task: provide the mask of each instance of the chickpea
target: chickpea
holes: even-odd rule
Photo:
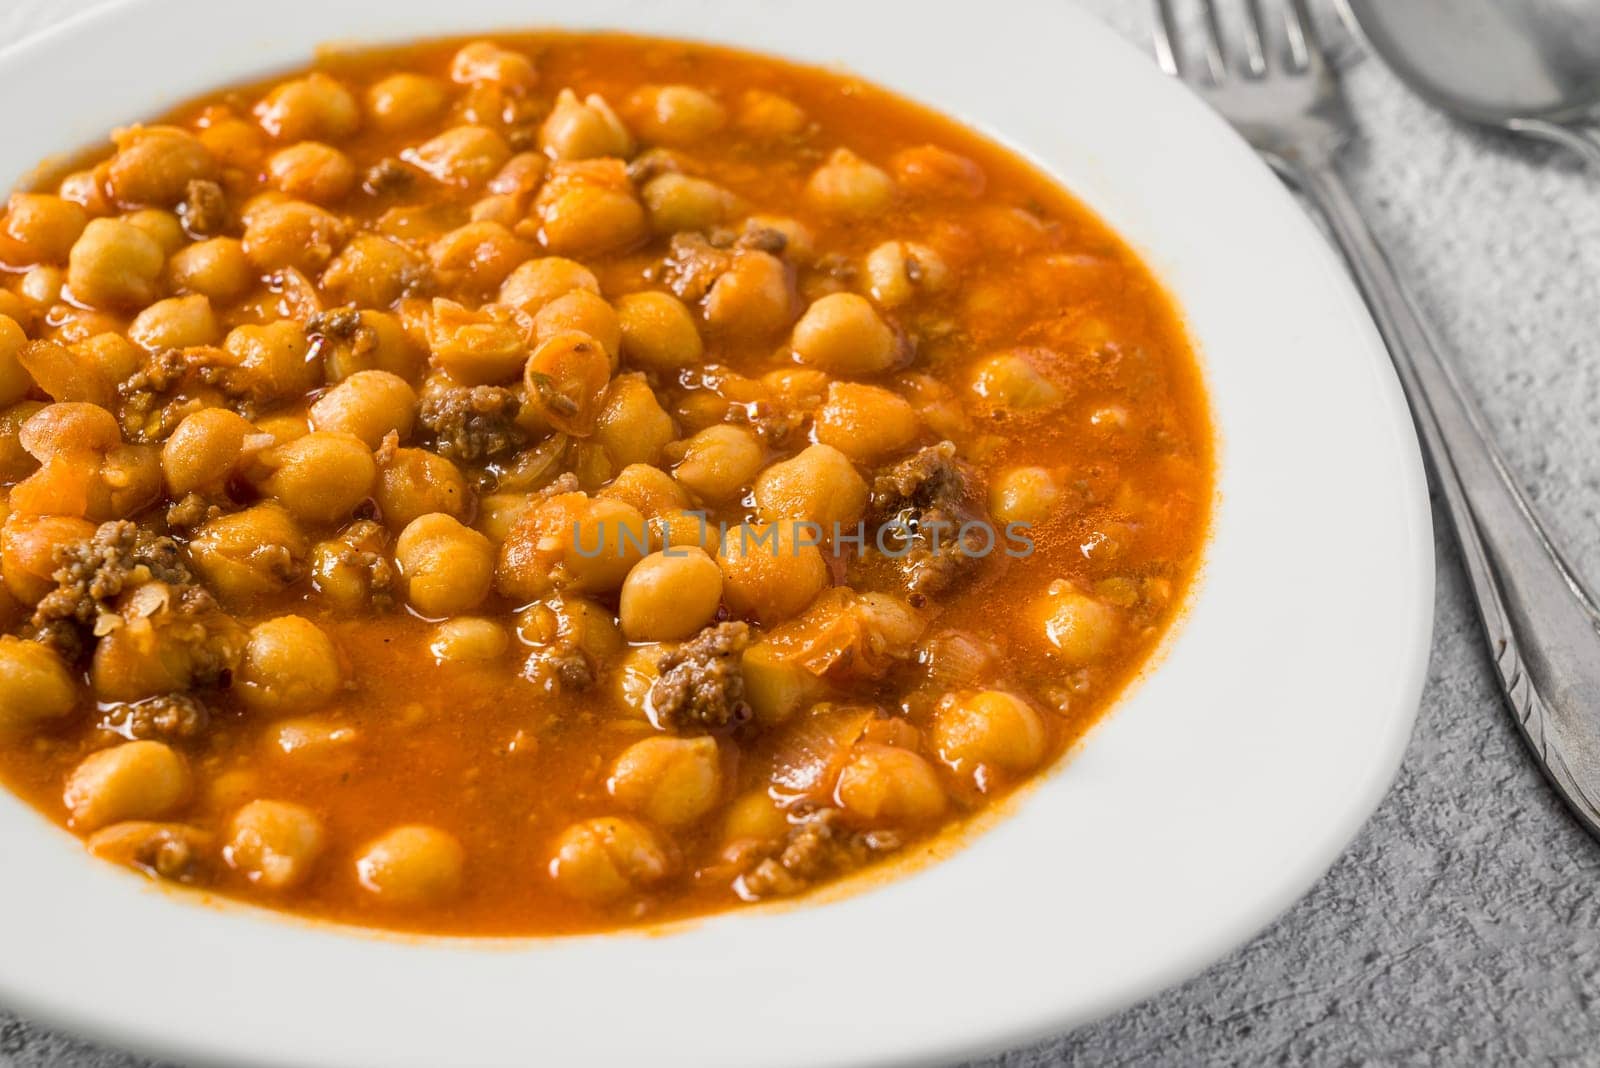
[[[649,537],[644,518],[634,507],[620,500],[605,497],[589,498],[579,492],[554,495],[539,502],[514,527],[501,548],[495,581],[502,594],[522,602],[546,594],[553,587],[579,592],[608,593],[619,589],[629,571],[645,555]]]
[[[145,740],[124,743],[89,755],[69,775],[63,796],[73,829],[84,834],[123,820],[157,819],[171,814],[188,799],[191,789],[190,773],[184,758],[164,743]]]
[[[83,206],[61,197],[48,194],[19,192],[11,194],[4,219],[4,232],[31,263],[65,264],[72,247],[86,227],[89,217]]]
[[[617,759],[606,787],[618,802],[656,824],[669,828],[688,826],[705,816],[716,806],[722,791],[721,759],[716,740],[707,736],[694,738],[652,737],[633,744]]]
[[[151,208],[131,212],[123,217],[124,220],[150,237],[161,247],[164,255],[170,255],[186,244],[188,240],[181,221],[173,212],[161,209]]]
[[[928,823],[942,816],[947,806],[947,796],[933,767],[916,753],[906,749],[873,743],[859,743],[839,774],[835,790],[836,801],[853,820],[868,825]]]
[[[462,125],[447,130],[419,146],[405,150],[401,157],[440,183],[465,188],[475,188],[489,181],[510,159],[512,152],[502,135],[490,127],[478,125]]]
[[[806,186],[805,195],[813,206],[829,214],[845,218],[864,218],[882,213],[889,208],[895,193],[894,181],[886,172],[847,149],[841,148],[835,151],[824,164],[812,174]]]
[[[525,429],[550,428],[582,438],[592,435],[608,385],[611,363],[608,354],[597,340],[587,333],[568,331],[547,336],[529,357],[524,372],[525,402],[519,422]]]
[[[742,95],[737,121],[739,127],[746,135],[771,140],[796,137],[804,131],[809,121],[803,109],[787,97],[770,91],[751,89]]]
[[[985,690],[975,693],[948,695],[939,705],[935,714],[932,732],[935,749],[942,760],[958,773],[972,773],[982,765],[1017,775],[1032,770],[1044,756],[1046,741],[1044,725],[1039,715],[1027,702],[1012,694],[996,690]]]
[[[257,800],[246,804],[235,813],[230,824],[228,841],[223,848],[223,859],[255,886],[271,891],[287,890],[304,882],[326,847],[326,835],[323,823],[314,812],[302,805],[274,800]]]
[[[102,167],[71,172],[63,177],[57,187],[57,193],[64,199],[80,205],[91,215],[102,215],[114,212],[116,207],[105,194],[103,183],[104,171]]]
[[[426,449],[403,448],[394,450],[380,463],[374,495],[385,524],[392,530],[402,529],[423,515],[441,513],[456,519],[465,518],[470,498],[465,478],[458,467],[448,459]]]
[[[428,345],[435,365],[463,385],[481,385],[507,382],[522,373],[529,358],[526,336],[522,327],[506,308],[493,305],[474,311],[448,300],[434,299],[427,329]]]
[[[452,59],[450,71],[453,81],[462,84],[493,84],[506,89],[525,92],[537,86],[537,73],[532,60],[527,56],[489,41],[476,41],[463,46]]]
[[[901,150],[889,161],[899,186],[914,195],[936,198],[974,199],[982,195],[986,185],[986,176],[978,164],[966,157],[934,145],[926,145]]]
[[[169,694],[227,679],[242,656],[246,633],[232,617],[203,603],[186,605],[187,611],[178,611],[179,591],[158,580],[137,585],[118,605],[127,625],[111,629],[94,646],[90,677],[95,696],[103,702],[132,702],[163,694]]]
[[[170,298],[149,305],[134,318],[128,329],[128,337],[147,350],[153,352],[176,348],[196,347],[214,344],[221,339],[221,330],[209,300],[203,295]]]
[[[577,261],[555,256],[548,256],[523,262],[506,278],[499,292],[499,302],[519,309],[529,314],[535,314],[548,303],[575,290],[584,290],[599,296],[600,287],[594,274]]]
[[[630,649],[620,658],[612,672],[611,695],[617,706],[640,724],[649,724],[648,694],[661,674],[658,665],[659,650],[653,646],[637,646]]]
[[[167,207],[183,200],[189,181],[216,178],[219,169],[217,162],[202,142],[192,134],[176,126],[135,126],[116,130],[111,137],[118,150],[106,164],[105,174],[106,188],[117,203],[125,207],[148,205]]]
[[[615,367],[621,344],[621,332],[618,314],[602,297],[587,290],[577,289],[555,298],[544,305],[534,316],[535,337],[542,342],[558,334],[571,331],[583,333],[601,344],[608,356],[608,371]]]
[[[701,141],[720,130],[726,122],[726,111],[717,99],[703,90],[683,85],[648,86],[635,93],[629,101],[629,112],[640,135],[649,142],[681,146]]]
[[[0,287],[0,315],[12,320],[20,326],[27,324],[34,324],[36,320],[33,308],[28,301],[14,291]]]
[[[514,154],[487,184],[488,193],[509,197],[517,206],[519,217],[544,179],[548,164],[544,156],[532,151],[524,151]]]
[[[427,265],[422,258],[398,242],[377,234],[361,233],[354,236],[331,260],[322,276],[322,283],[331,296],[344,302],[371,308],[382,308],[391,306],[427,276]]]
[[[292,268],[309,273],[318,271],[329,264],[347,236],[347,227],[340,218],[313,204],[300,200],[286,200],[265,206],[247,217],[241,247],[252,266],[263,273]]]
[[[324,631],[302,616],[286,615],[257,624],[250,632],[234,687],[249,708],[265,715],[295,715],[313,711],[328,702],[343,687],[345,672],[338,649]]]
[[[70,251],[68,262],[68,284],[75,299],[96,308],[116,309],[147,305],[157,296],[157,285],[165,259],[161,246],[136,226],[121,219],[98,218],[90,221]]]
[[[561,593],[529,605],[515,616],[515,630],[521,643],[538,650],[560,649],[580,652],[595,664],[603,664],[622,650],[625,642],[610,610],[587,598]]]
[[[229,301],[244,295],[255,281],[253,270],[239,240],[232,238],[218,237],[188,245],[176,252],[167,262],[167,276],[173,289],[200,294],[215,301]]]
[[[433,513],[417,518],[407,525],[396,542],[395,556],[403,574],[409,603],[423,616],[440,617],[462,614],[477,608],[488,595],[494,577],[495,553],[487,538],[448,515]]]
[[[365,370],[353,373],[320,397],[310,408],[310,423],[315,430],[344,433],[358,438],[370,449],[375,449],[387,434],[394,433],[402,441],[410,435],[417,415],[418,395],[403,378],[385,371]]]
[[[670,857],[649,828],[633,820],[614,817],[601,817],[578,822],[568,827],[556,841],[548,871],[558,888],[569,897],[594,904],[609,903],[664,879],[673,868]]]
[[[722,577],[716,561],[699,548],[676,548],[652,553],[633,567],[622,585],[619,615],[624,635],[631,641],[672,641],[690,637],[711,621],[721,600]]]
[[[54,400],[65,402],[87,402],[97,406],[106,407],[115,404],[115,384],[90,352],[85,351],[77,343],[65,344],[58,341],[42,340],[25,344],[16,354],[18,362],[37,388]]]
[[[344,85],[328,75],[319,72],[280,83],[256,106],[255,113],[263,129],[280,141],[316,140],[334,142],[346,139],[355,133],[360,124],[360,110],[356,99]]]
[[[293,517],[281,505],[265,502],[239,512],[221,516],[206,523],[197,532],[188,545],[190,558],[209,587],[225,597],[248,598],[282,590],[302,574],[308,546]]]
[[[599,492],[599,496],[621,500],[636,508],[645,517],[652,518],[665,512],[685,510],[691,503],[687,493],[670,475],[647,462],[637,462],[626,465],[610,483]]]
[[[168,493],[176,499],[191,491],[206,489],[219,489],[235,472],[242,459],[246,440],[256,430],[249,422],[229,409],[209,408],[195,412],[185,417],[162,446],[161,460],[163,477]]]
[[[817,523],[828,537],[836,527],[853,528],[864,514],[868,497],[867,484],[844,453],[829,444],[817,444],[808,447],[791,459],[769,466],[756,478],[754,496],[758,511],[765,520],[801,520]]]
[[[724,188],[710,181],[674,172],[667,172],[652,179],[643,186],[641,193],[653,230],[658,234],[668,235],[683,231],[705,230],[736,215],[741,205],[740,199]]]
[[[1023,349],[993,355],[978,362],[969,376],[969,387],[984,408],[993,410],[1006,409],[1029,410],[1052,406],[1063,399],[1063,391],[1041,371],[1035,362],[1050,361],[1050,354],[1042,351]]]
[[[267,136],[260,126],[242,118],[230,116],[218,119],[197,132],[198,137],[222,166],[244,170],[257,170],[266,151]]]
[[[76,684],[72,675],[57,655],[45,646],[10,635],[2,635],[0,639],[0,737],[11,735],[63,718],[72,711],[76,703]]]
[[[874,386],[836,381],[829,386],[825,403],[815,416],[814,435],[818,441],[835,447],[858,463],[869,464],[902,450],[914,442],[920,431],[920,421],[911,404],[894,392]]]
[[[649,521],[650,544],[667,547],[698,547],[710,554],[716,553],[720,544],[720,532],[717,526],[711,523],[704,512],[691,511],[683,509],[668,509],[655,514]]]
[[[610,156],[626,158],[632,156],[635,146],[628,129],[602,97],[592,94],[580,101],[576,93],[568,87],[558,94],[554,107],[540,128],[540,148],[553,159],[572,160]]]
[[[19,355],[29,340],[17,321],[0,314],[0,407],[10,407],[26,396],[33,386],[33,380],[20,361]]]
[[[46,307],[59,303],[64,282],[64,274],[59,268],[45,265],[37,265],[27,270],[21,277],[17,290],[20,295],[37,306]]]
[[[793,321],[795,300],[793,279],[789,268],[777,257],[765,252],[745,251],[736,255],[730,268],[714,282],[704,302],[704,317],[710,326],[726,334],[754,339],[762,338],[786,327]]]
[[[501,285],[514,269],[533,255],[534,246],[518,237],[503,224],[489,220],[469,223],[436,239],[429,248],[429,254],[436,276],[443,285],[454,287],[469,285],[475,290],[486,293]]]
[[[612,463],[620,468],[657,463],[664,447],[677,435],[672,419],[661,407],[657,398],[642,375],[629,374],[612,378],[597,416],[593,440],[604,448]]]
[[[887,370],[899,360],[902,348],[894,330],[884,322],[866,299],[854,293],[834,293],[822,297],[812,303],[793,328],[792,344],[795,355],[801,363],[840,375],[871,375]]]
[[[1031,466],[1009,468],[992,487],[989,496],[990,509],[995,518],[1006,524],[1015,522],[1035,524],[1047,518],[1057,506],[1061,497],[1061,489],[1051,472],[1044,467]]]
[[[267,172],[274,186],[292,198],[320,204],[331,204],[343,198],[354,188],[357,178],[355,166],[345,153],[329,145],[314,141],[304,141],[279,150],[267,160]]]
[[[682,302],[669,294],[653,291],[625,295],[616,301],[616,311],[619,324],[621,354],[630,363],[648,370],[671,372],[697,364],[703,356],[703,344],[692,315]]]
[[[892,308],[904,304],[923,293],[937,293],[949,286],[950,270],[938,252],[926,245],[902,241],[887,241],[876,246],[866,257],[865,268],[872,298],[885,308]]]
[[[360,736],[355,728],[313,718],[279,720],[263,737],[266,752],[273,757],[290,761],[302,767],[315,769],[324,773],[340,773],[352,767],[359,753]]]
[[[45,406],[33,415],[21,429],[18,438],[23,448],[41,462],[62,455],[106,452],[122,443],[121,430],[111,413],[98,405],[81,402],[63,402]]]
[[[477,501],[475,528],[482,533],[497,547],[505,541],[511,530],[533,506],[538,499],[534,494],[512,492],[481,495]]]
[[[386,133],[396,133],[418,128],[438,118],[449,103],[448,91],[437,79],[413,73],[403,72],[383,78],[368,89],[366,96],[367,110],[374,126]]]
[[[139,347],[119,333],[105,332],[92,335],[74,343],[74,348],[93,368],[93,376],[110,382],[122,382],[144,366],[146,355]]]
[[[703,429],[684,443],[682,456],[673,472],[678,481],[704,500],[719,501],[731,499],[742,487],[746,486],[761,468],[764,452],[760,442],[749,429],[739,426],[720,424]]]
[[[732,612],[770,625],[796,615],[807,606],[828,583],[829,571],[822,554],[803,529],[788,521],[776,523],[746,524],[728,530],[716,559],[723,573],[723,596]]]
[[[87,836],[84,847],[96,858],[164,879],[184,883],[195,881],[207,868],[214,839],[209,832],[181,823],[140,820],[127,820],[115,823]]]
[[[401,906],[420,906],[440,903],[459,894],[465,862],[465,852],[455,836],[437,828],[423,825],[404,825],[393,829],[364,847],[356,862],[357,876],[362,886],[383,902]]]
[[[358,313],[358,324],[349,342],[325,337],[324,354],[324,370],[328,382],[340,382],[361,370],[375,370],[390,373],[408,381],[417,380],[423,369],[424,355],[397,318],[387,313],[373,310],[363,310]]]
[[[540,222],[539,235],[547,250],[558,255],[587,256],[602,254],[636,244],[647,235],[646,212],[635,195],[624,164],[615,158],[574,161],[558,161],[551,166],[550,175],[536,196],[534,206]]]
[[[317,543],[311,550],[310,567],[313,588],[319,600],[344,613],[353,614],[369,611],[375,596],[394,575],[388,554],[389,540],[387,529],[372,520],[359,520],[350,524],[333,537]]]
[[[495,660],[504,654],[509,645],[509,638],[504,628],[491,620],[471,617],[461,617],[440,622],[432,629],[429,646],[430,651],[438,662],[478,662]]]
[[[1035,607],[1035,614],[1048,644],[1068,663],[1074,666],[1086,665],[1102,657],[1109,649],[1120,628],[1121,619],[1116,609],[1080,592],[1063,579],[1050,584],[1044,599]]]
[[[31,417],[46,406],[35,401],[22,401],[0,411],[0,481],[15,482],[24,478],[38,467],[37,461],[28,454],[21,441],[21,431]],[[4,508],[0,508],[0,519],[3,519]]]
[[[261,484],[263,492],[280,503],[296,518],[312,523],[331,523],[345,518],[371,493],[377,472],[372,452],[360,439],[350,434],[324,431],[314,431],[292,441],[270,448],[259,457],[267,473]]]
[[[223,347],[233,365],[227,377],[227,385],[232,390],[251,393],[260,399],[294,396],[314,388],[320,376],[318,367],[309,360],[310,344],[300,323],[288,319],[262,325],[242,325],[231,330],[223,341]]]
[[[34,604],[57,585],[52,576],[58,567],[54,557],[58,550],[91,539],[96,525],[74,516],[29,516],[12,513],[0,528],[0,573],[9,592],[25,604]]]

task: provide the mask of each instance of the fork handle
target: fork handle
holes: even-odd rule
[[[1457,536],[1501,688],[1520,731],[1549,780],[1589,832],[1600,838],[1600,616],[1595,600],[1552,541],[1488,435],[1484,419],[1437,345],[1435,337],[1355,204],[1344,181],[1333,167],[1289,164],[1304,193],[1319,207],[1345,256],[1388,347],[1414,415],[1436,483]],[[1383,522],[1383,517],[1352,517],[1357,521]]]

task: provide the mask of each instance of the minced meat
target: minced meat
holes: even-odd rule
[[[675,649],[663,655],[658,665],[660,672],[647,697],[651,716],[661,726],[672,729],[696,728],[716,729],[747,720],[751,711],[746,699],[739,656],[751,642],[750,627],[741,621],[710,625]]]
[[[981,560],[980,552],[993,548],[993,532],[960,534],[964,524],[988,522],[987,514],[963,465],[955,459],[956,446],[949,440],[923,448],[913,455],[879,472],[872,482],[869,518],[874,533],[887,526],[900,531],[900,542],[893,551],[900,554],[895,561],[905,591],[916,598],[942,593],[968,574]]]
[[[506,388],[487,386],[456,386],[424,390],[419,418],[422,425],[434,434],[439,454],[461,462],[488,459],[516,450],[526,441],[526,434],[515,424],[521,403],[515,392]]]
[[[209,711],[200,700],[188,694],[168,694],[133,703],[120,703],[111,706],[100,719],[99,727],[132,740],[152,739],[169,742],[191,740],[203,733],[209,722]]]
[[[155,534],[126,519],[102,523],[93,536],[82,541],[57,548],[54,558],[57,568],[52,577],[58,585],[37,604],[32,625],[40,628],[56,622],[69,622],[91,627],[101,611],[126,589],[152,580],[180,586],[192,582],[192,575],[184,563],[177,543],[171,538]]]
[[[742,891],[755,899],[793,895],[818,880],[857,868],[878,856],[900,848],[902,841],[899,835],[882,831],[854,831],[843,825],[841,811],[835,808],[820,808],[791,826],[779,850],[758,860],[739,880]]]

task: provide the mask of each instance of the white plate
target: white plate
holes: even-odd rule
[[[0,798],[0,1003],[105,1040],[172,1057],[274,1065],[632,1064],[718,1066],[912,1063],[987,1050],[1079,1024],[1181,980],[1259,931],[1323,873],[1379,802],[1410,733],[1430,642],[1433,565],[1425,485],[1410,421],[1384,352],[1340,265],[1290,197],[1223,123],[1110,32],[1066,4],[735,0],[278,0],[225,13],[216,0],[139,1],[92,13],[0,57],[0,98],[12,102],[0,148],[0,186],[36,163],[208,88],[306,62],[315,44],[575,23],[722,41],[847,68],[953,114],[1019,148],[1058,176],[1138,248],[1174,293],[1203,352],[1220,433],[1220,501],[1203,581],[1190,616],[1158,668],[1018,810],[953,858],[886,887],[818,907],[719,916],[667,935],[615,935],[493,944],[368,938],[179,899],[85,856],[78,843],[8,796]]]

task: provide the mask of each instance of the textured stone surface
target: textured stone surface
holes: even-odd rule
[[[1039,1068],[1063,1064],[1353,1063],[1482,1064],[1600,1059],[1600,850],[1567,819],[1526,757],[1494,689],[1452,544],[1440,518],[1436,645],[1419,722],[1398,781],[1370,824],[1314,891],[1256,940],[1179,988],[1078,1032],[982,1061],[983,1068]],[[1366,137],[1349,167],[1362,203],[1480,397],[1509,460],[1585,574],[1600,581],[1600,343],[1593,325],[1600,266],[1600,174],[1585,175],[1548,150],[1462,129],[1423,107],[1372,62],[1351,69],[1347,81]],[[23,1068],[131,1068],[148,1063],[50,1032],[0,1012],[0,1063]],[[1082,1],[1142,45],[1145,5],[1126,0]],[[0,0],[0,42],[14,11],[57,14],[82,0]]]

